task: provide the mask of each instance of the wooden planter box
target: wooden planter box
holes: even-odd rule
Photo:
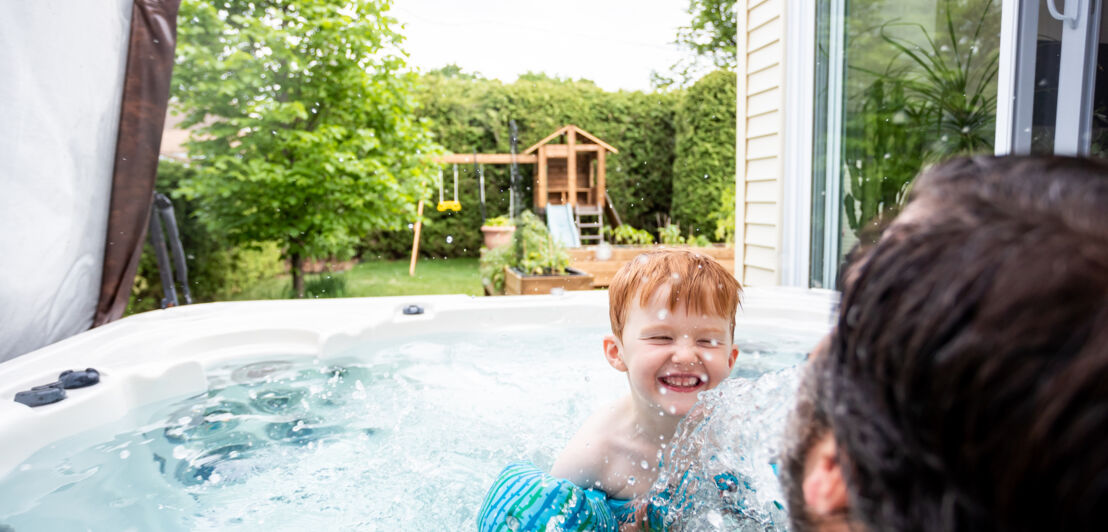
[[[593,275],[571,268],[567,268],[567,275],[524,275],[517,270],[506,267],[504,287],[506,295],[523,295],[550,294],[553,289],[572,290],[586,290],[591,289],[593,282]]]
[[[590,246],[568,249],[571,267],[593,275],[593,288],[601,288],[608,287],[613,276],[625,263],[646,252],[661,249],[687,249],[713,258],[729,271],[734,273],[734,248],[730,246],[717,246],[703,247],[681,246],[652,245],[646,246],[621,246],[611,246],[611,256],[603,260],[598,259],[597,254],[598,246]]]

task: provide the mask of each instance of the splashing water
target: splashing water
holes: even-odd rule
[[[701,394],[699,402],[680,424],[657,480],[647,494],[636,502],[649,504],[662,512],[652,510],[652,516],[659,517],[668,530],[700,531],[707,530],[770,531],[786,530],[788,521],[782,492],[775,472],[780,441],[788,413],[793,404],[801,370],[799,366],[766,374],[756,379],[736,378],[727,380],[715,389]]]

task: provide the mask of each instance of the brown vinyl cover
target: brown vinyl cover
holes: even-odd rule
[[[111,190],[110,207],[99,299],[93,323],[93,328],[121,317],[126,307],[142,250],[150,213],[162,134],[169,96],[176,41],[177,16],[180,0],[135,0],[133,5],[124,84]]]

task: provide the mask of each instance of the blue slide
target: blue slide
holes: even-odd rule
[[[549,230],[554,240],[566,247],[580,247],[580,237],[575,224],[571,205],[547,205],[546,210],[546,222]]]

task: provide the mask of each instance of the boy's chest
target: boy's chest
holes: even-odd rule
[[[631,499],[647,492],[657,477],[660,459],[659,454],[660,447],[639,442],[622,442],[609,448],[610,452],[606,453],[606,460],[600,488],[611,498],[620,499]]]

